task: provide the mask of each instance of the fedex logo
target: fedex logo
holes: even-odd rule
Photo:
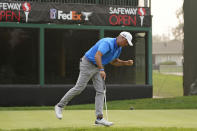
[[[83,20],[88,21],[90,16],[92,15],[92,12],[84,12],[78,13],[75,11],[71,11],[68,13],[64,13],[62,10],[50,9],[50,19],[66,20],[80,21]]]
[[[70,11],[70,13],[66,14],[67,13],[62,13],[64,12],[59,10],[58,13],[58,19],[67,20],[81,20],[81,14],[77,14],[76,11]]]

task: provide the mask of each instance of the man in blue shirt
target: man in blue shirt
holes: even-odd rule
[[[87,84],[90,79],[92,79],[94,87],[96,91],[95,101],[96,119],[95,124],[103,125],[105,126],[109,126],[113,125],[113,123],[108,121],[103,118],[103,114],[104,94],[104,84],[103,80],[107,79],[106,78],[106,74],[104,68],[106,64],[110,63],[115,66],[132,66],[133,64],[133,60],[129,60],[125,61],[119,59],[119,57],[121,53],[122,47],[124,47],[128,45],[133,46],[132,42],[132,35],[128,32],[122,31],[119,36],[115,38],[104,38],[100,40],[91,48],[87,51],[83,57],[80,62],[80,73],[77,81],[75,86],[69,90],[55,107],[55,111],[57,119],[62,119],[62,111],[63,107],[67,105],[70,100],[75,96],[79,94],[85,89]]]

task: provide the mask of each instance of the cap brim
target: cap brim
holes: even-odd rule
[[[132,46],[133,46],[133,43],[132,42],[127,40],[129,45]]]

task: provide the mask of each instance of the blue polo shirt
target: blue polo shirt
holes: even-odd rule
[[[122,48],[123,47],[118,47],[117,43],[116,42],[116,38],[104,38],[100,40],[97,43],[85,53],[85,57],[91,62],[95,64],[96,64],[95,55],[97,51],[100,51],[102,54],[102,62],[103,66],[109,63],[115,59],[117,59],[120,55]]]

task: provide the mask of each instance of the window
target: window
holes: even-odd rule
[[[79,64],[80,58],[84,55],[86,51],[94,45],[99,39],[99,31],[97,30],[90,30],[62,29],[46,29],[45,32],[45,83],[48,84],[75,84],[77,80],[79,72]]]
[[[46,29],[45,32],[45,84],[75,84],[77,80],[79,73],[79,60],[85,53],[88,50],[99,40],[99,30],[88,30],[66,29]],[[105,70],[107,74],[106,84],[146,84],[146,51],[145,53],[146,45],[146,33],[143,32],[139,33],[135,32],[131,32],[134,38],[133,40],[134,46],[130,46],[123,48],[119,59],[125,60],[132,59],[134,60],[134,65],[129,67],[128,66],[118,67],[113,66],[109,64],[105,66]],[[104,33],[106,37],[117,37],[121,31],[116,31],[106,30]],[[90,79],[89,84],[92,83]]]
[[[136,77],[136,84],[146,84],[146,73],[147,75],[146,66],[146,47],[147,49],[146,45],[147,45],[146,41],[147,33],[141,32],[143,33],[136,33],[135,38],[135,48],[136,52],[135,57],[136,55],[135,59]]]
[[[38,78],[39,80],[38,73],[39,66],[38,63],[38,55],[39,35],[39,30],[37,29],[21,28],[0,28],[0,84],[37,84],[39,83]]]
[[[140,33],[128,31],[133,35],[133,39],[132,41],[134,44],[134,46],[129,46],[122,48],[122,53],[121,51],[120,59],[124,60],[128,60],[130,59],[134,60],[134,65],[130,67],[129,66],[115,67],[109,64],[105,67],[105,68],[107,75],[106,83],[109,84],[145,84],[146,82],[146,68],[145,59],[146,61],[145,52],[145,34],[147,33]],[[105,31],[105,37],[117,37],[120,33],[122,31],[112,31],[108,30],[110,31]]]

